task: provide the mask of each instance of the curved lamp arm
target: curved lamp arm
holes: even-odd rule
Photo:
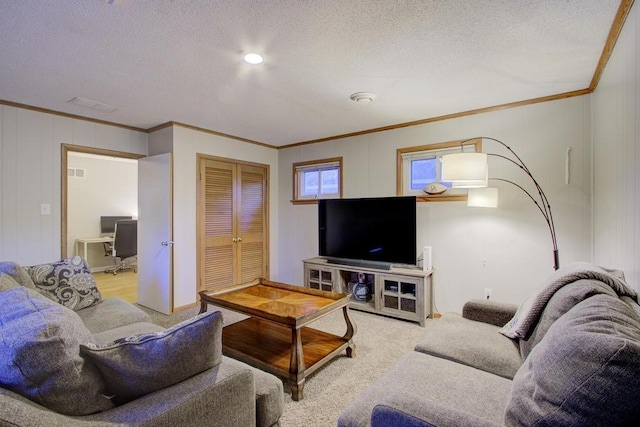
[[[551,209],[550,204],[546,195],[537,181],[519,156],[507,145],[503,142],[497,139],[489,137],[475,137],[464,140],[459,143],[463,149],[465,143],[473,140],[484,139],[490,140],[498,143],[507,149],[513,156],[515,160],[509,157],[500,154],[486,153],[487,155],[501,158],[507,160],[521,169],[532,181],[540,198],[540,202],[522,186],[506,179],[496,178],[490,178],[488,179],[501,181],[509,183],[519,188],[532,200],[543,216],[546,222],[550,232],[553,247],[554,269],[559,270],[559,255],[556,236],[555,226]]]

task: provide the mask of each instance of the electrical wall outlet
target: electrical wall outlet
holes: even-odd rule
[[[492,289],[488,288],[485,288],[484,291],[484,295],[485,299],[489,300],[492,299]]]

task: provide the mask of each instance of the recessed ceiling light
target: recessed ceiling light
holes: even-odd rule
[[[254,53],[250,53],[244,56],[245,63],[246,62],[252,64],[258,64],[262,63],[264,59],[260,54]]]
[[[350,99],[357,103],[364,104],[370,103],[373,102],[376,97],[376,95],[372,93],[366,92],[358,92],[351,95]]]

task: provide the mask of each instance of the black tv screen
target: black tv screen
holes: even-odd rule
[[[379,263],[416,265],[416,197],[386,197],[379,198],[329,199],[320,199],[318,204],[319,240],[319,255],[330,259],[371,261]]]

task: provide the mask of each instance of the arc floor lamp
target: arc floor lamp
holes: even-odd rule
[[[487,197],[497,204],[497,189],[488,188],[488,181],[493,180],[506,182],[517,187],[525,193],[533,202],[545,219],[551,236],[553,249],[554,269],[559,270],[559,256],[554,222],[550,204],[547,197],[539,184],[523,161],[510,147],[500,140],[489,137],[477,137],[460,141],[461,152],[442,156],[442,181],[452,183],[453,187],[462,188],[470,188],[469,203],[476,203],[472,200],[478,200],[473,196],[480,196],[479,192],[483,191],[480,204],[471,204],[478,206],[486,206]],[[519,184],[509,180],[500,178],[490,178],[488,174],[487,156],[497,157],[508,161],[515,165],[530,178],[536,191],[532,194]],[[464,144],[479,139],[494,141],[508,150],[508,155],[490,153],[464,152]],[[478,189],[474,195],[474,189]]]

